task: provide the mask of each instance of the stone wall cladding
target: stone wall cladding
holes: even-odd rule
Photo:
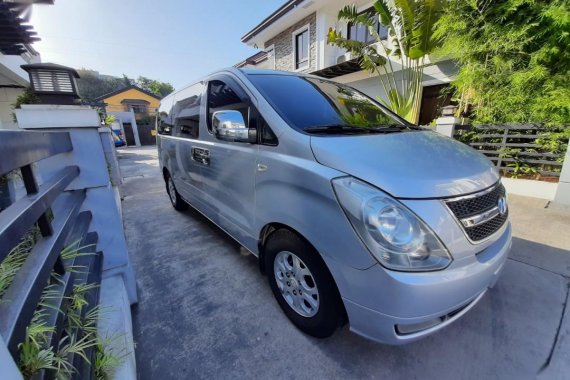
[[[316,70],[316,13],[313,13],[267,41],[265,43],[266,48],[272,45],[275,47],[275,65],[277,70],[291,71],[295,71],[294,64],[293,41],[292,33],[297,30],[308,24],[310,25],[309,67],[302,72],[310,72]]]

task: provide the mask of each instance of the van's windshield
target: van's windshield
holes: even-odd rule
[[[368,97],[355,89],[331,81],[308,77],[290,75],[268,74],[248,74],[249,79],[271,105],[288,124],[297,129],[307,133],[316,134],[354,134],[399,132],[403,130],[409,130],[418,129],[396,116]]]

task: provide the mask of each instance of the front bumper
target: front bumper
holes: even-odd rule
[[[451,266],[442,271],[418,273],[398,272],[387,270],[379,265],[375,265],[367,270],[357,271],[329,263],[342,296],[352,331],[369,339],[389,344],[402,344],[416,340],[435,332],[455,321],[470,310],[498,280],[511,247],[511,227],[508,221],[497,239],[480,252],[454,261]]]

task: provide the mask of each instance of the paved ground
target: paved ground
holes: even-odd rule
[[[241,256],[239,246],[196,212],[177,213],[169,204],[153,148],[133,149],[120,149],[120,161],[124,182],[122,186],[124,221],[130,253],[137,277],[140,303],[133,309],[138,373],[140,379],[233,378],[304,378],[483,379],[570,378],[570,313],[565,309],[568,301],[570,265],[570,211],[545,209],[545,202],[536,199],[511,196],[509,200],[515,235],[512,252],[499,283],[472,311],[446,329],[424,340],[402,347],[383,346],[351,334],[346,327],[327,340],[319,340],[302,334],[288,322],[272,296],[265,277],[260,274],[254,256]]]

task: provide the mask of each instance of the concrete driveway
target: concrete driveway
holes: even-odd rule
[[[255,257],[242,255],[237,244],[195,211],[177,212],[170,205],[157,162],[155,147],[120,149],[119,156],[124,181],[122,189],[124,221],[130,256],[136,273],[139,291],[139,304],[134,309],[134,331],[139,379],[252,378],[260,379],[273,378],[323,379],[328,378],[452,379],[519,379],[534,378],[557,379],[570,378],[570,314],[567,310],[570,270],[570,211],[545,208],[545,201],[511,196],[510,201],[514,233],[513,250],[499,282],[472,311],[444,330],[424,340],[401,347],[386,346],[368,341],[349,332],[346,326],[329,339],[321,340],[304,335],[287,320],[274,299],[265,277],[259,273]]]

